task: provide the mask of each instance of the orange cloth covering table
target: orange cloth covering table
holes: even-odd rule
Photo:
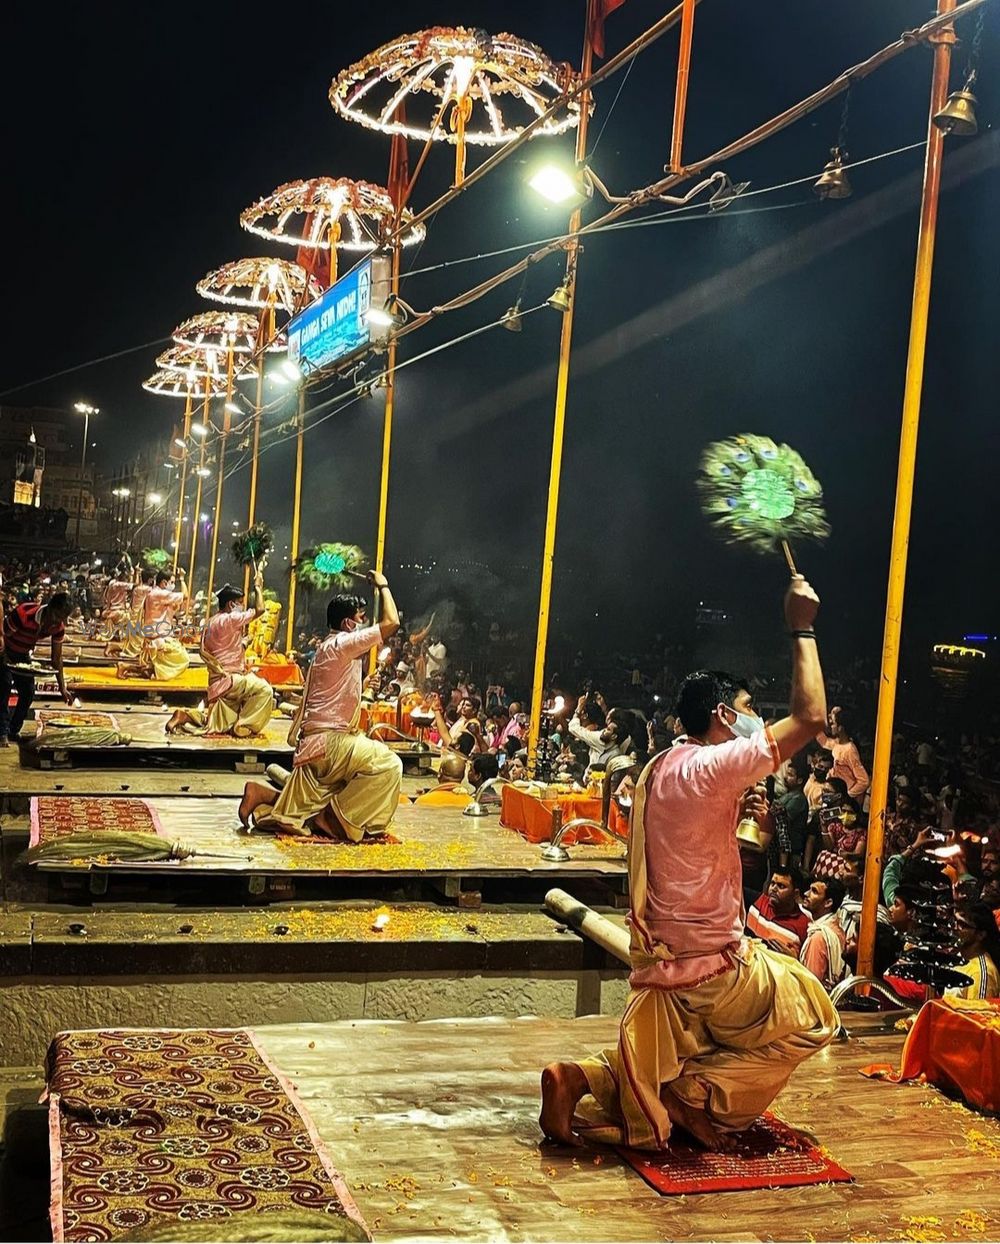
[[[382,702],[377,702],[363,706],[361,726],[366,733],[376,724],[388,724],[396,728],[397,720],[397,710],[394,704]],[[401,716],[399,729],[403,733],[416,736],[416,729],[413,724],[408,710],[404,708]]]
[[[501,788],[501,823],[504,827],[516,830],[533,843],[548,843],[552,835],[552,811],[559,805],[562,809],[563,823],[581,817],[601,821],[602,800],[582,793],[533,795],[515,786],[508,785]],[[608,843],[608,836],[588,826],[581,826],[568,832],[562,840],[564,845]],[[628,828],[613,803],[611,814],[611,830],[619,836],[624,837]]]
[[[289,661],[278,661],[269,659],[252,668],[252,672],[256,674],[272,686],[303,686],[303,681],[301,671],[296,663]]]
[[[939,1087],[958,1091],[970,1105],[993,1112],[1000,1111],[1000,1000],[964,1000],[945,997],[927,1002],[920,1011],[903,1047],[899,1073],[886,1064],[875,1064],[862,1069],[862,1074],[898,1082],[922,1078]]]

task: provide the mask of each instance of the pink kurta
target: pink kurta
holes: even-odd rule
[[[149,592],[144,602],[144,614],[143,621],[145,626],[156,626],[162,623],[166,623],[167,627],[172,627],[174,619],[174,611],[181,606],[185,599],[183,592],[171,591],[165,588],[153,587]]]
[[[132,597],[132,609],[133,615],[140,617],[144,616],[145,602],[150,592],[153,590],[152,585],[146,584],[139,584],[134,587]]]
[[[243,638],[244,629],[255,616],[253,610],[216,613],[207,623],[202,634],[201,644],[204,651],[222,672],[218,673],[210,668],[208,698],[210,703],[228,692],[232,686],[232,676],[245,673],[246,665]]]
[[[681,988],[726,971],[743,937],[744,917],[740,855],[735,834],[743,792],[779,767],[780,760],[772,733],[766,729],[747,739],[740,738],[718,745],[704,745],[683,737],[646,767],[637,795],[630,849],[630,871],[633,968],[630,980],[633,987]]]
[[[324,747],[323,735],[328,731],[346,732],[355,728],[360,703],[363,679],[361,657],[382,640],[380,628],[375,625],[354,630],[332,632],[319,645],[309,673],[300,743],[295,759],[295,765],[304,764],[322,752]]]
[[[126,581],[112,579],[107,583],[103,596],[103,609],[108,612],[123,610],[126,606],[130,584]]]

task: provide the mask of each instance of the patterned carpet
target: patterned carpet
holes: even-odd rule
[[[275,1069],[249,1030],[147,1030],[68,1031],[55,1037],[47,1056],[51,1174],[51,1219],[54,1241],[126,1240],[154,1229],[166,1232],[172,1222],[219,1222],[220,1238],[234,1238],[220,1221],[238,1215],[283,1214],[295,1210],[335,1216],[346,1230],[343,1238],[370,1239],[362,1217],[291,1084]]]
[[[55,796],[33,796],[30,805],[30,847],[35,847],[56,838],[76,833],[128,832],[133,833],[149,833],[167,836],[156,812],[146,800],[133,798],[96,798]]]

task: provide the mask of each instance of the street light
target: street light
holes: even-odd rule
[[[74,410],[78,413],[83,414],[85,419],[85,426],[81,459],[81,475],[77,500],[77,510],[74,541],[77,548],[79,548],[80,540],[80,527],[81,521],[86,453],[89,436],[89,420],[91,415],[97,415],[100,409],[82,401],[74,404]]]
[[[205,425],[198,423],[192,423],[191,428],[192,433],[200,438],[206,436],[208,431],[207,427]]]
[[[569,206],[579,206],[590,197],[591,189],[584,173],[576,171],[572,172],[556,165],[548,164],[537,169],[528,181],[528,185],[551,203]]]
[[[158,505],[162,502],[163,498],[161,494],[157,492],[151,492],[146,496],[150,505]]]

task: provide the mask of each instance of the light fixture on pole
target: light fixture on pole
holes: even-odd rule
[[[528,185],[550,203],[571,208],[579,207],[591,197],[593,192],[593,183],[587,175],[585,169],[569,171],[558,165],[552,163],[539,166],[528,180]]]
[[[74,404],[74,411],[84,415],[85,425],[81,458],[81,473],[79,485],[77,492],[77,507],[74,544],[79,548],[81,515],[82,515],[86,457],[87,445],[89,437],[89,418],[99,413],[99,408],[82,401]]]

